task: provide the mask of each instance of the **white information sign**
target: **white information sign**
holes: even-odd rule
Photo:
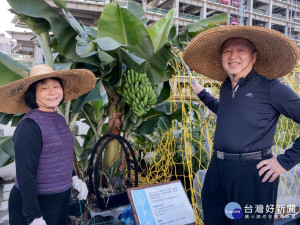
[[[148,187],[135,189],[130,190],[132,205],[134,206],[134,213],[136,213],[138,222],[137,224],[144,225],[176,225],[193,224],[195,223],[194,214],[193,210],[182,185],[180,181],[176,181]]]

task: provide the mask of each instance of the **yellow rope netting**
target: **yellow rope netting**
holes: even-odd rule
[[[169,100],[174,111],[177,107],[179,103],[182,107],[182,122],[173,121],[171,129],[165,132],[157,129],[151,137],[152,143],[144,147],[142,157],[145,161],[145,168],[139,177],[140,185],[168,182],[172,179],[180,179],[183,183],[194,210],[195,216],[196,224],[202,224],[201,215],[202,211],[200,202],[202,182],[200,170],[207,169],[209,160],[211,156],[211,150],[213,145],[212,138],[214,135],[216,116],[207,109],[196,97],[191,90],[191,77],[187,75],[185,68],[181,63],[176,62],[175,64],[177,75],[171,79],[171,96]],[[282,116],[278,124],[273,149],[277,154],[281,153],[291,145],[299,135],[299,131],[300,125]],[[296,172],[296,167],[280,179],[281,183],[279,187],[280,199],[280,204],[294,204],[299,205],[300,201],[296,190],[300,180]],[[199,80],[210,93],[218,98],[219,94],[220,83],[197,74],[193,72],[193,77]],[[288,85],[298,94],[300,94],[300,90],[299,86],[300,82],[300,67],[297,67],[294,72],[289,75],[282,78],[282,82]]]

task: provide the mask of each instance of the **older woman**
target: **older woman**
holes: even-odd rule
[[[14,114],[27,112],[16,129],[13,137],[15,154],[16,170],[16,181],[9,198],[9,220],[11,225],[20,225],[24,224],[39,225],[49,224],[58,225],[63,225],[67,224],[70,199],[70,194],[72,186],[79,191],[78,199],[86,199],[88,190],[85,183],[76,176],[74,176],[73,167],[73,153],[74,143],[73,136],[64,118],[56,112],[56,108],[64,102],[70,100],[90,91],[95,85],[96,79],[93,73],[87,70],[80,70],[54,71],[51,67],[44,65],[40,65],[33,68],[30,72],[28,77],[22,79],[8,84],[0,88],[1,95],[5,95],[0,100],[0,111]]]

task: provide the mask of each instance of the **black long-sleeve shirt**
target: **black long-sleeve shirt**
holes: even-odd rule
[[[234,153],[243,153],[257,151],[269,148],[273,145],[277,122],[281,114],[294,120],[295,122],[300,123],[300,98],[293,90],[276,79],[269,79],[258,74],[253,70],[244,78],[240,79],[236,87],[232,90],[231,82],[229,78],[222,84],[220,91],[220,99],[218,100],[204,90],[198,94],[199,99],[213,112],[217,114],[217,122],[214,140],[214,148],[220,151]],[[279,155],[277,159],[283,168],[289,170],[300,162],[300,138],[298,138],[290,149]]]
[[[19,185],[19,189],[22,199],[22,209],[25,219],[28,224],[36,218],[42,217],[42,214],[39,205],[36,184],[36,172],[39,158],[41,153],[42,145],[42,138],[40,129],[37,123],[31,119],[24,119],[19,125],[14,134],[14,145],[15,153],[16,169],[16,173]]]

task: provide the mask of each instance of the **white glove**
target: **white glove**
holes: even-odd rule
[[[79,192],[78,197],[79,200],[84,200],[86,199],[88,194],[88,190],[85,182],[84,182],[76,176],[73,176],[72,179],[73,183],[72,184],[74,189],[75,189]]]
[[[37,218],[33,220],[30,224],[31,225],[47,225],[45,220],[41,217],[39,218]]]

